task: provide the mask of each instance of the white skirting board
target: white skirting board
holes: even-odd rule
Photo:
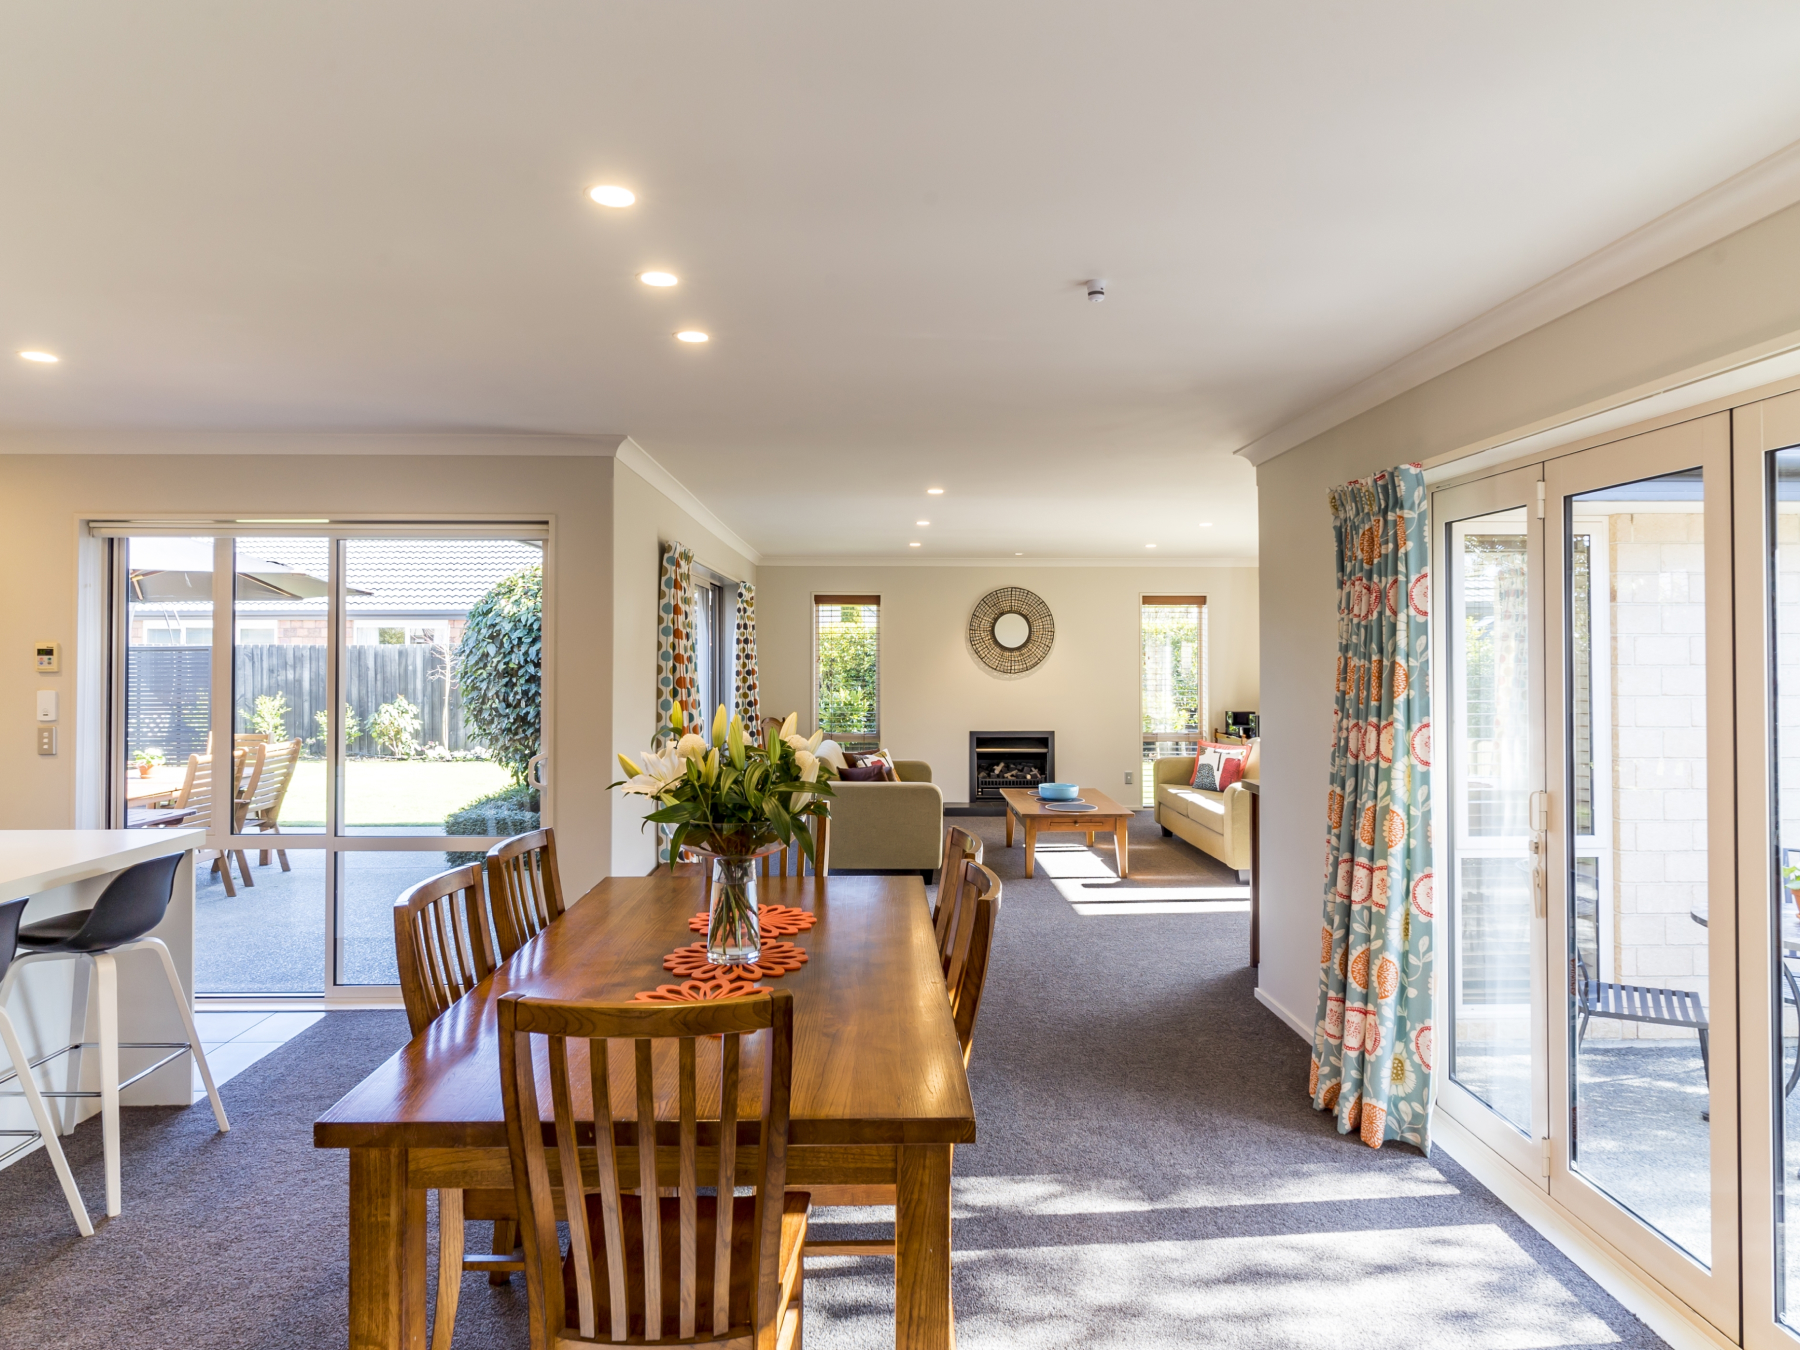
[[[1609,1245],[1442,1111],[1433,1111],[1431,1140],[1603,1288],[1606,1292],[1676,1350],[1724,1350],[1736,1344],[1679,1299],[1645,1277]],[[1256,999],[1280,1018],[1310,1047],[1313,1029],[1259,987],[1254,992]]]

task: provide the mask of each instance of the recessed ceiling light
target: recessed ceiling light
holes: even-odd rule
[[[1021,552],[1016,552],[1014,556],[1026,556]]]
[[[1154,543],[1148,543],[1144,546],[1148,549],[1153,549],[1158,546]]]
[[[678,277],[672,273],[660,271],[647,271],[640,274],[639,278],[644,284],[656,287],[672,287],[678,283]]]
[[[916,526],[926,527],[930,526],[931,521],[922,519],[915,522]]]
[[[1213,526],[1213,522],[1200,522],[1200,527],[1205,528],[1209,528]]]
[[[909,547],[916,548],[921,547],[921,543],[918,541],[912,541],[909,543]]]
[[[37,363],[54,364],[60,361],[59,357],[51,353],[33,350],[25,350],[17,353],[22,359]]]
[[[591,189],[589,195],[596,203],[613,208],[622,208],[634,204],[636,198],[634,193],[626,188],[614,185],[600,185]]]
[[[709,342],[709,333],[697,330],[683,330],[675,333],[674,335],[678,341],[696,344]]]
[[[940,487],[927,488],[928,495],[943,495],[945,490]]]

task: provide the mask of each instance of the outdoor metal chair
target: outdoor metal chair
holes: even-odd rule
[[[1578,986],[1577,995],[1581,1018],[1577,1038],[1578,1046],[1585,1035],[1590,1019],[1595,1017],[1636,1023],[1682,1027],[1697,1030],[1704,1077],[1710,1082],[1708,1019],[1700,996],[1692,991],[1595,981],[1590,977],[1584,957],[1577,955]]]

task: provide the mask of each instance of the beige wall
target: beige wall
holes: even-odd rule
[[[1310,1027],[1316,998],[1325,782],[1329,763],[1335,630],[1334,566],[1326,491],[1332,485],[1407,461],[1428,459],[1800,328],[1800,207],[1789,208],[1338,426],[1259,467],[1261,657],[1264,736],[1262,756],[1264,859],[1261,995],[1293,1020]]]
[[[696,562],[732,580],[757,582],[755,565],[624,463],[616,463],[613,534],[614,658],[612,693],[614,751],[635,757],[649,747],[656,724],[656,670],[660,559],[663,544],[675,541],[693,550]],[[626,799],[615,793],[611,808],[614,874],[645,875],[655,863],[654,834],[640,824],[645,811],[640,799]],[[608,769],[616,771],[616,758],[608,755]]]
[[[1203,594],[1207,595],[1211,707],[1215,720],[1225,708],[1258,708],[1256,572],[1251,568],[1023,567],[779,567],[763,567],[758,585],[759,659],[763,708],[769,715],[797,711],[807,727],[812,719],[812,596],[816,593],[872,593],[882,595],[881,718],[883,740],[900,757],[927,760],[948,801],[967,800],[968,733],[974,729],[1057,731],[1057,774],[1135,802],[1137,789],[1124,787],[1123,774],[1140,772],[1138,605],[1142,594]],[[1026,677],[1001,677],[978,662],[965,639],[969,614],[982,595],[1002,585],[1021,585],[1041,595],[1055,616],[1056,640],[1048,660]]]

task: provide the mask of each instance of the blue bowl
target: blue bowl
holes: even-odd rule
[[[1038,785],[1038,794],[1043,800],[1058,801],[1072,801],[1078,796],[1079,788],[1077,784],[1045,782]]]

